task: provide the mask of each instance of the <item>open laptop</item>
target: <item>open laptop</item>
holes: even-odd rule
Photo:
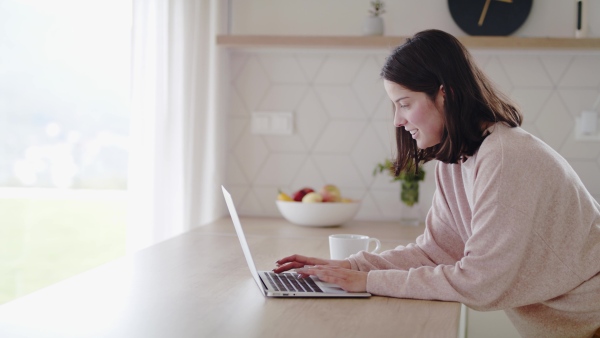
[[[301,278],[298,274],[291,272],[276,274],[271,271],[258,271],[255,265],[241,225],[241,223],[231,196],[227,190],[222,186],[223,194],[245,257],[249,268],[256,283],[264,296],[271,297],[348,297],[357,298],[370,297],[371,293],[352,293],[345,291],[335,284],[326,283],[313,276],[306,278]]]

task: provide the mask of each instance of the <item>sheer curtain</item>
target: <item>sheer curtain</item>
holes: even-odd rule
[[[218,110],[218,54],[215,42],[218,24],[218,0],[133,0],[132,52],[132,103],[130,157],[128,183],[129,199],[128,252],[133,252],[220,217],[223,213],[219,186],[221,181],[220,175],[224,163],[221,136],[223,127]]]

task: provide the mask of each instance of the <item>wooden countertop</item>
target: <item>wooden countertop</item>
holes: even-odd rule
[[[57,284],[0,306],[0,337],[145,337],[303,337],[307,336],[328,337],[402,336],[411,337],[457,337],[460,308],[459,303],[398,299],[374,296],[368,299],[269,299],[262,296],[249,272],[230,218],[224,218],[205,226],[201,227]],[[292,225],[282,219],[256,218],[243,218],[242,223],[258,269],[271,269],[276,259],[295,252],[324,257],[328,256],[327,235],[333,233],[358,233],[380,238],[384,250],[412,241],[424,229],[400,226],[391,222],[351,222],[341,227],[325,228],[309,228]]]

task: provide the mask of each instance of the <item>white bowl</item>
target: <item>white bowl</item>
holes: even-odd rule
[[[276,201],[276,204],[283,217],[290,222],[295,224],[304,226],[321,227],[340,225],[353,219],[360,207],[360,201],[332,203],[334,202],[315,203],[311,203],[280,201]]]

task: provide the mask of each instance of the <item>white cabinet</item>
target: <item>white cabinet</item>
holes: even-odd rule
[[[498,311],[482,312],[471,309],[467,309],[466,328],[466,338],[521,338],[521,337],[512,323],[506,315],[504,311]]]

